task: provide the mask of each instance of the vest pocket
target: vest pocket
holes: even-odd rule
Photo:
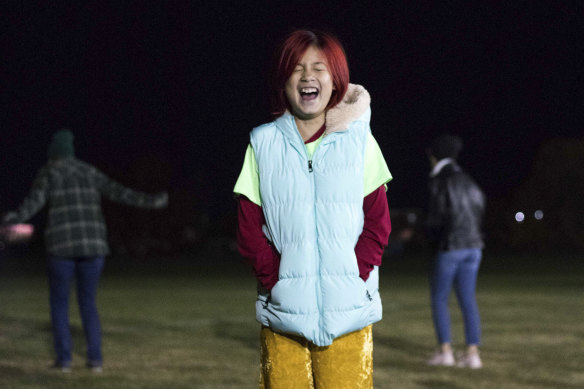
[[[265,326],[269,326],[269,323],[267,319],[265,314],[266,314],[268,307],[268,303],[267,296],[263,295],[258,295],[258,297],[256,301],[256,320],[260,323]]]
[[[286,313],[303,314],[313,313],[318,311],[316,289],[316,282],[314,277],[300,277],[298,278],[284,278],[279,280],[274,286],[267,301],[271,309]]]

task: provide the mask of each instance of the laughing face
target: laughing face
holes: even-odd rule
[[[293,114],[297,118],[301,120],[311,120],[325,115],[325,110],[328,104],[334,88],[332,78],[328,68],[326,57],[320,50],[311,45],[306,51],[295,68],[285,85],[285,92]]]

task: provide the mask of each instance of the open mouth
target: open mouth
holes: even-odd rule
[[[318,89],[314,87],[307,87],[305,88],[301,88],[299,92],[300,92],[301,99],[304,101],[307,101],[316,99],[319,93]]]

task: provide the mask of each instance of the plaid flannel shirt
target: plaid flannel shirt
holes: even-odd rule
[[[161,208],[167,205],[167,194],[150,195],[129,189],[112,180],[96,168],[75,158],[64,158],[51,161],[39,171],[27,196],[16,212],[8,213],[4,218],[4,222],[24,222],[38,212],[48,201],[48,223],[45,232],[45,243],[47,252],[52,255],[66,257],[101,256],[109,253],[106,227],[101,208],[101,195],[104,195],[113,201],[139,207],[150,208]]]

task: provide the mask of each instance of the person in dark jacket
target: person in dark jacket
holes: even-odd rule
[[[26,221],[48,204],[48,222],[45,232],[45,246],[48,256],[48,269],[50,292],[50,303],[56,360],[52,367],[65,372],[71,372],[72,356],[72,340],[69,326],[68,305],[71,282],[76,277],[78,302],[87,344],[87,367],[96,372],[101,372],[103,360],[101,348],[101,328],[96,303],[97,286],[104,264],[104,258],[109,252],[106,227],[101,208],[101,194],[114,201],[142,208],[162,208],[167,206],[168,197],[166,193],[151,195],[131,190],[113,181],[96,168],[75,158],[74,153],[73,135],[71,131],[64,129],[55,133],[48,149],[48,163],[40,169],[27,196],[17,210],[3,215],[2,224],[13,224]]]
[[[437,246],[437,254],[434,260],[431,281],[431,303],[433,320],[439,347],[438,351],[427,361],[429,365],[481,368],[482,364],[478,351],[481,333],[479,312],[475,296],[476,282],[484,244],[481,228],[485,205],[485,195],[473,179],[458,165],[456,160],[463,146],[462,141],[459,137],[446,134],[436,138],[427,151],[432,167],[429,184],[429,204],[426,222],[427,233]],[[465,331],[466,351],[456,362],[451,346],[450,321],[448,299],[453,285],[462,313]]]

